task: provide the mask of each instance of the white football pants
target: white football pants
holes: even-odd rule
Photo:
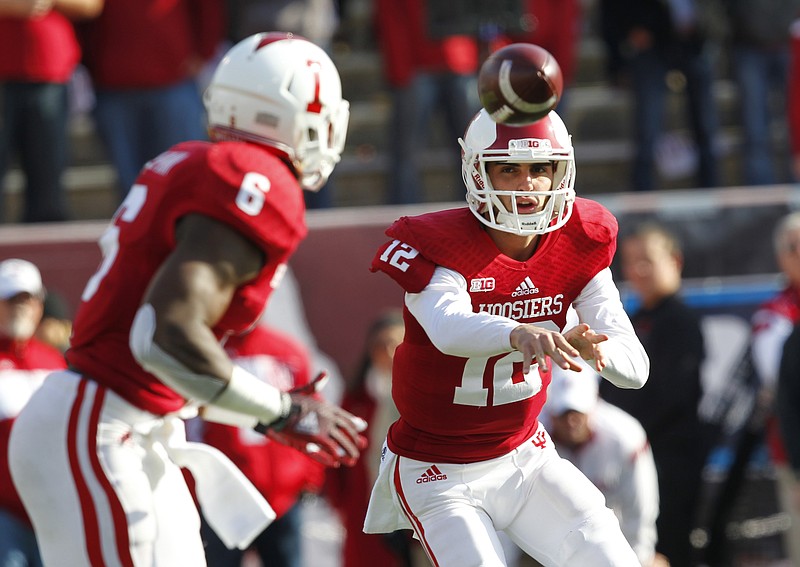
[[[559,457],[549,436],[541,425],[533,438],[508,454],[491,460],[468,464],[429,463],[397,456],[386,448],[370,503],[365,529],[369,533],[391,527],[411,527],[435,567],[503,567],[507,564],[496,532],[501,529],[525,552],[547,567],[641,567],[637,557],[623,536],[614,513],[605,506],[604,496],[581,472],[568,461]]]
[[[180,468],[168,459],[157,435],[165,420],[131,405],[112,392],[71,372],[59,372],[49,376],[14,423],[9,446],[9,455],[12,477],[34,525],[44,563],[48,567],[193,567],[206,565],[197,510]]]

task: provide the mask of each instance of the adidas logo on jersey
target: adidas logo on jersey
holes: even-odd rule
[[[539,292],[539,290],[532,281],[530,277],[526,276],[524,280],[520,283],[512,294],[511,293],[512,297],[518,297],[522,296],[535,294]]]
[[[447,479],[447,476],[440,471],[436,465],[431,465],[416,481],[416,483],[419,484],[438,481]]]

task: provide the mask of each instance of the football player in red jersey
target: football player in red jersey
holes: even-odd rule
[[[104,259],[85,287],[75,319],[71,346],[66,355],[70,370],[49,376],[14,424],[9,451],[12,476],[33,523],[46,565],[138,566],[149,565],[205,565],[198,514],[179,466],[189,468],[196,481],[198,498],[210,524],[229,547],[244,548],[274,517],[274,512],[230,460],[204,444],[186,444],[182,418],[201,412],[206,419],[254,427],[332,466],[354,463],[364,443],[354,416],[307,393],[284,393],[231,362],[222,345],[227,336],[247,331],[257,321],[290,256],[306,233],[302,189],[319,190],[341,156],[349,115],[336,68],[324,50],[303,39],[284,34],[255,34],[232,47],[216,70],[205,96],[212,142],[182,142],[147,163],[100,240]]]
[[[467,189],[467,207],[399,219],[386,231],[390,239],[376,254],[371,270],[385,272],[405,289],[404,312],[407,334],[395,354],[392,393],[401,417],[391,426],[365,523],[367,533],[412,528],[435,566],[506,565],[497,531],[502,529],[521,549],[545,565],[636,566],[640,565],[600,492],[569,462],[560,458],[538,420],[550,379],[551,364],[579,372],[578,356],[586,360],[606,378],[620,387],[641,388],[649,374],[649,360],[625,313],[609,267],[616,248],[617,220],[597,202],[574,197],[575,166],[570,136],[556,113],[523,128],[495,124],[482,109],[472,120],[461,143],[463,176]]]

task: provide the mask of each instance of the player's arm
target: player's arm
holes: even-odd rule
[[[565,335],[586,360],[593,364],[603,377],[619,387],[626,388],[641,388],[648,379],[650,365],[649,358],[636,334],[632,324],[621,302],[619,292],[614,283],[610,269],[606,268],[598,273],[585,287],[572,304],[582,324],[567,331]],[[582,342],[581,331],[587,324],[592,333],[606,336],[607,340],[589,350]]]
[[[408,309],[421,325],[436,348],[448,355],[463,357],[491,356],[518,350],[523,354],[523,372],[528,373],[534,358],[538,361],[542,370],[547,370],[548,356],[560,367],[579,371],[581,367],[575,359],[580,353],[558,331],[535,325],[519,323],[509,318],[481,312],[474,313],[465,277],[455,271],[434,264],[409,245],[398,240],[392,240],[379,249],[373,261],[371,271],[384,271],[406,290],[405,303]],[[592,341],[605,340],[601,335],[586,339]]]
[[[261,424],[263,428],[277,428],[289,434],[298,420],[310,413],[316,413],[318,424],[314,442],[337,460],[340,456],[354,460],[358,457],[360,440],[350,415],[342,410],[301,393],[291,394],[285,393],[262,381],[231,361],[212,331],[227,310],[237,288],[256,277],[265,262],[262,251],[241,234],[227,225],[201,215],[190,215],[181,220],[176,230],[176,246],[154,277],[138,311],[131,332],[131,349],[140,364],[185,398],[244,418],[251,425]]]
[[[579,354],[559,332],[530,324],[523,324],[506,317],[473,311],[471,298],[467,290],[466,280],[461,274],[438,265],[427,285],[420,293],[407,293],[405,297],[406,306],[425,330],[432,343],[443,353],[454,356],[466,357],[489,356],[517,350],[523,353],[523,372],[527,373],[534,358],[541,363],[542,369],[546,371],[546,360],[549,355],[557,365],[567,369],[580,370],[579,363],[573,359]]]

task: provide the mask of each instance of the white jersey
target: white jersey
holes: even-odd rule
[[[606,503],[617,515],[623,533],[644,566],[652,563],[657,537],[656,524],[659,508],[659,499],[657,474],[651,450],[643,428],[637,420],[622,410],[602,400],[598,401],[590,416],[590,426],[594,434],[588,443],[574,451],[556,443],[557,453],[571,462],[599,488],[606,498]]]

